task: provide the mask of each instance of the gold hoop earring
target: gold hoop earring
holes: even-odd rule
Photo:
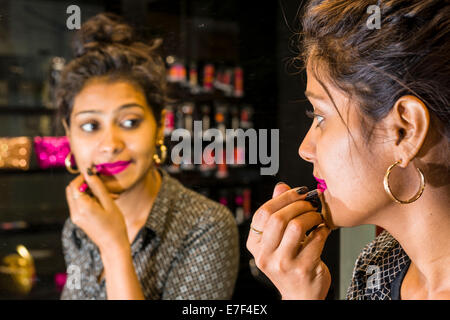
[[[419,168],[417,168],[420,178],[420,188],[418,192],[410,199],[405,201],[399,199],[394,196],[391,189],[389,185],[389,176],[391,172],[395,166],[401,163],[401,159],[392,165],[388,168],[384,177],[383,184],[384,182],[384,188],[387,194],[396,202],[402,204],[408,204],[413,202],[417,200],[422,194],[425,188],[425,180],[424,176],[422,172]]]
[[[78,168],[77,170],[72,168],[72,162],[71,160],[72,156],[72,152],[69,152],[65,159],[65,166],[68,172],[72,174],[78,174],[79,172]]]
[[[157,165],[160,165],[165,162],[167,154],[167,147],[163,144],[163,140],[159,140],[157,144],[159,147],[160,151],[160,155],[159,156],[157,152],[153,155],[153,159]]]

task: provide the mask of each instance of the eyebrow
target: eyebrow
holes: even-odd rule
[[[134,107],[138,107],[142,109],[144,109],[145,108],[141,105],[136,103],[127,103],[129,104],[125,104],[119,107],[115,112],[121,111],[121,110]],[[81,111],[75,114],[74,116],[77,116],[81,114],[89,113],[98,114],[102,113],[101,111],[95,110],[83,110],[85,111]]]
[[[304,93],[306,97],[318,100],[326,101],[327,99],[325,97],[321,96],[309,91],[305,91]]]

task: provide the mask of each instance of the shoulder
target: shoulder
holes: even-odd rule
[[[384,231],[379,235],[370,243],[364,247],[357,259],[353,272],[351,285],[347,293],[347,299],[389,299],[391,283],[407,263],[409,259],[397,240],[390,234],[386,231]]]
[[[227,246],[231,246],[233,253],[237,250],[239,239],[238,228],[234,217],[230,210],[225,206],[202,195],[182,185],[177,179],[170,177],[165,177],[166,186],[164,194],[170,199],[170,203],[165,222],[163,235],[165,245],[170,244],[170,250],[182,255],[193,250],[200,247],[204,247],[210,250],[222,250]]]
[[[62,231],[62,238],[63,244],[65,244],[73,239],[73,235],[75,231],[76,226],[74,224],[71,220],[70,218],[67,218],[64,223]]]

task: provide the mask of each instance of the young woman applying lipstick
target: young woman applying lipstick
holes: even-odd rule
[[[67,136],[70,142],[71,152],[67,159],[67,167],[71,171],[78,167],[79,175],[65,188],[71,216],[65,223],[62,237],[64,254],[68,270],[68,278],[62,293],[61,299],[230,299],[237,275],[239,254],[237,229],[233,216],[225,207],[183,187],[179,182],[157,167],[164,157],[165,150],[162,144],[165,95],[165,76],[164,63],[151,46],[135,40],[132,29],[117,16],[109,14],[100,14],[87,21],[78,32],[76,40],[76,58],[68,64],[63,72],[57,99]],[[76,163],[70,162],[72,154]]]
[[[381,29],[367,28],[368,8],[375,2],[366,0],[308,0],[303,18],[301,50],[307,73],[307,97],[314,108],[312,125],[300,146],[299,153],[303,159],[314,164],[314,173],[321,191],[306,195],[305,188],[291,188],[282,182],[276,186],[272,198],[255,212],[247,244],[249,251],[254,255],[256,264],[278,288],[283,299],[325,299],[331,283],[330,272],[321,259],[321,253],[331,229],[369,224],[379,225],[385,230],[363,249],[355,265],[352,282],[347,294],[347,299],[450,299],[450,180],[449,175],[450,105],[450,4],[446,1],[421,0],[407,1],[382,0],[377,2],[381,15]],[[317,203],[305,201],[313,198],[318,195],[324,208],[320,211]]]

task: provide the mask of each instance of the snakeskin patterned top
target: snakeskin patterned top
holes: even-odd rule
[[[352,281],[347,293],[347,299],[352,300],[396,300],[400,299],[400,287],[403,279],[410,264],[410,259],[397,241],[385,230],[363,249],[356,262],[353,272]]]
[[[147,220],[131,245],[134,266],[146,299],[188,300],[207,299],[231,299],[238,271],[239,260],[238,231],[233,215],[227,208],[181,185],[179,181],[170,176],[164,170],[160,170],[162,177],[161,186]],[[102,260],[98,248],[83,231],[68,218],[65,223],[62,234],[63,251],[67,268],[67,280],[60,299],[106,299],[105,279],[97,281],[103,270]]]

